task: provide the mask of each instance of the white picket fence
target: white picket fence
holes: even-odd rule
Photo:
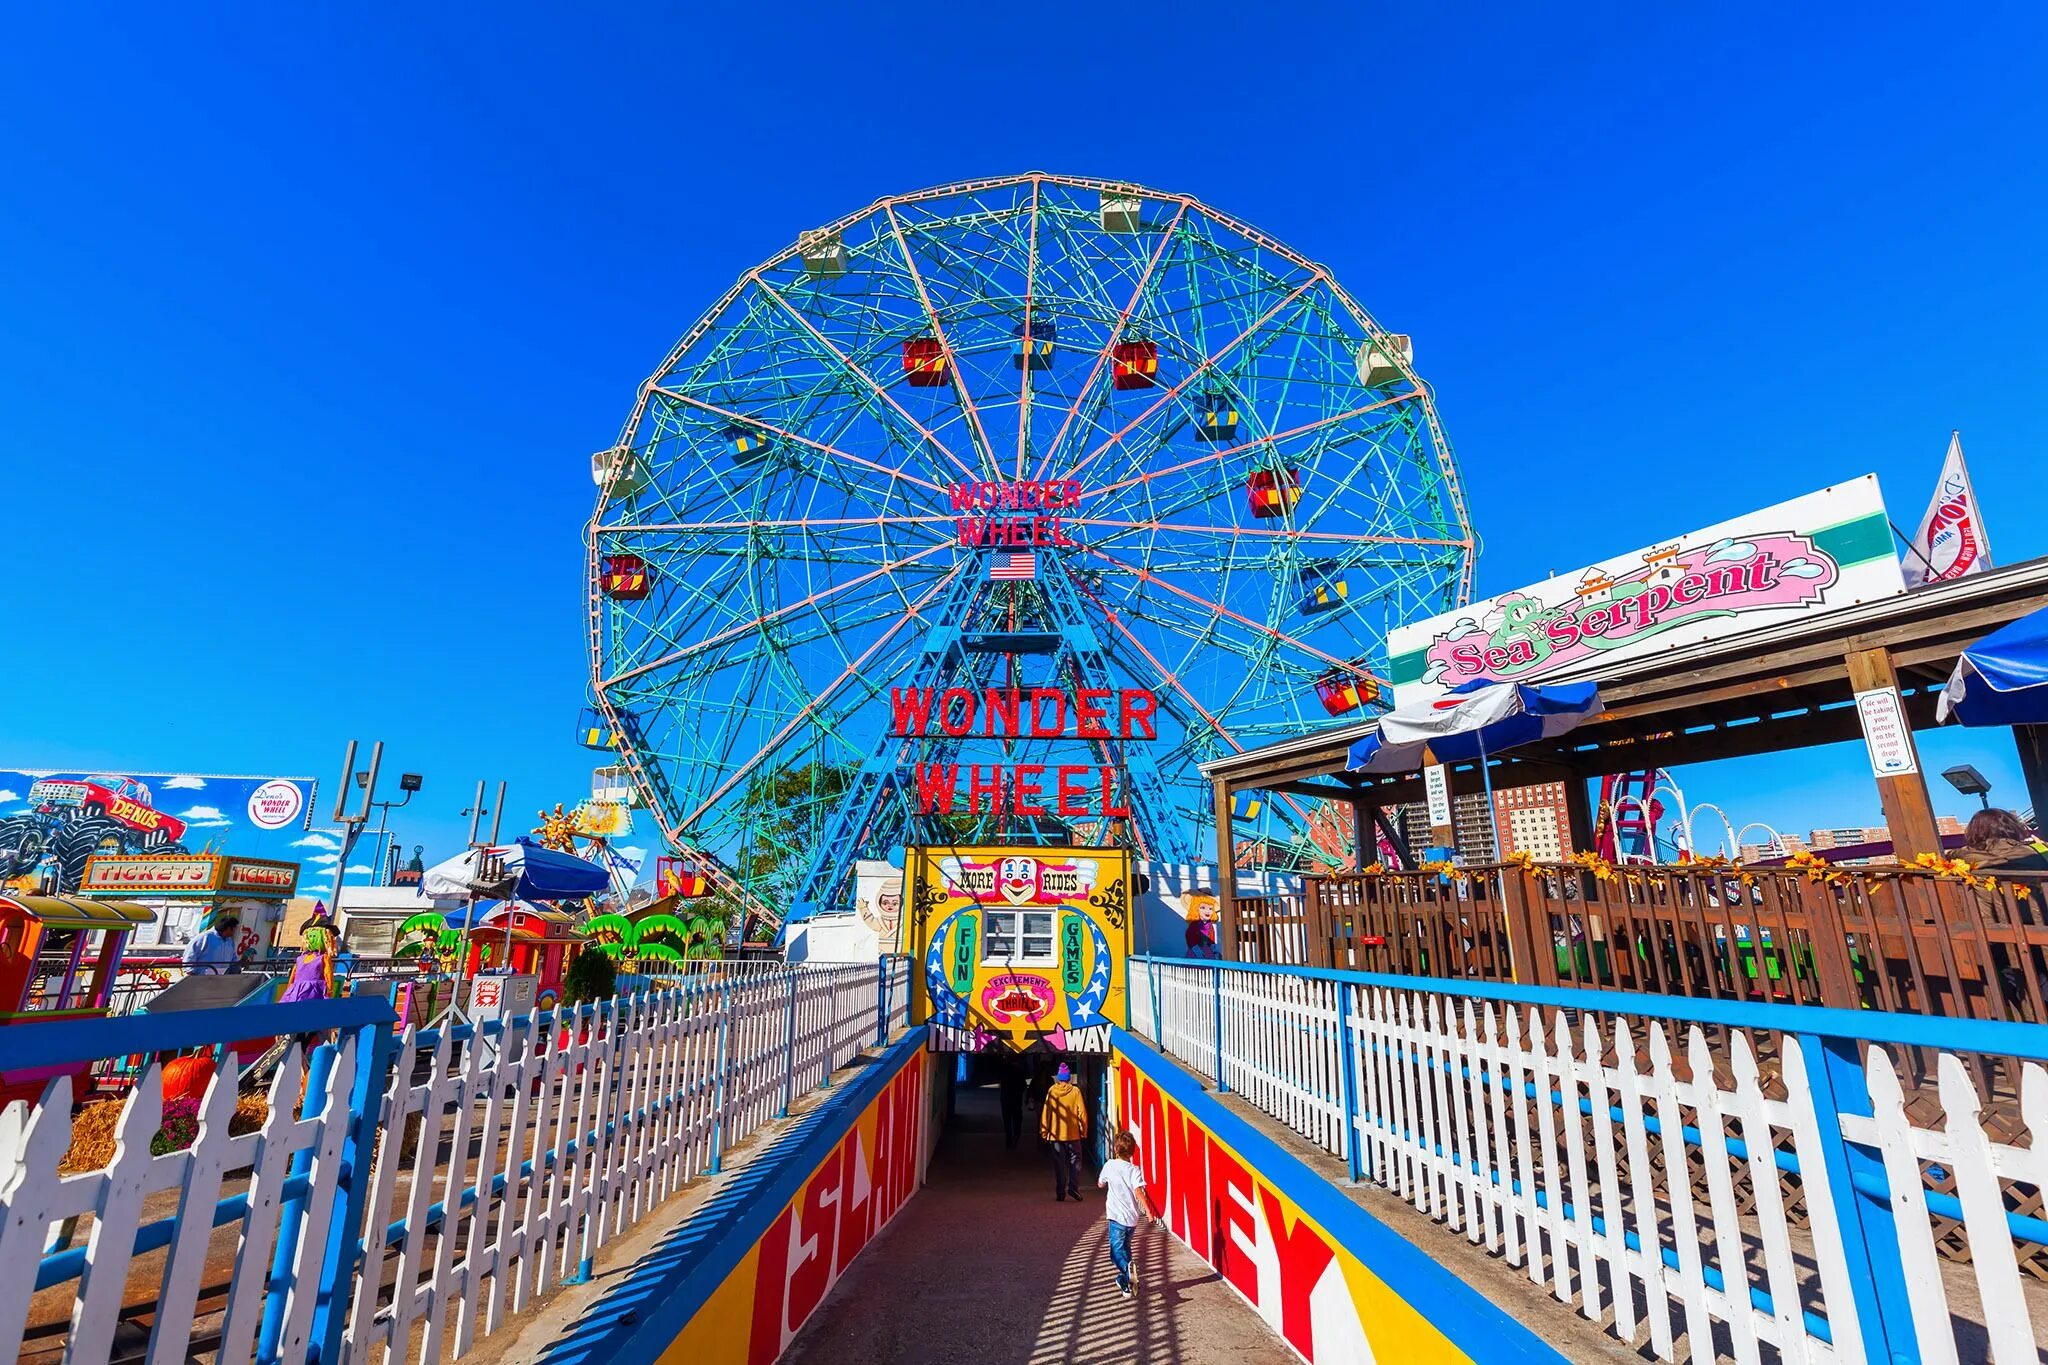
[[[2048,1187],[2048,1071],[2032,1060],[2017,1066],[2027,1144],[1994,1142],[1978,1121],[1982,1098],[1962,1056],[1939,1054],[1940,1126],[1912,1122],[1893,1054],[1877,1044],[1795,1030],[1800,1007],[1766,1007],[1767,1030],[1643,1017],[1650,1003],[1610,992],[1611,1012],[1502,1002],[1449,985],[1430,991],[1335,973],[1137,961],[1131,970],[1133,1027],[1377,1185],[1517,1268],[1589,1319],[1661,1360],[2038,1362],[2048,1294],[2020,1272],[2016,1239],[2040,1240],[2048,1225],[2010,1213],[2009,1193]],[[1967,1228],[1968,1266],[1939,1257],[1934,1207]],[[1920,1163],[1954,1172],[1956,1196],[1933,1193]],[[1661,1001],[1665,1015],[1707,1002]],[[1913,1020],[1920,1031],[1967,1024]]]
[[[230,1137],[237,1074],[231,1052],[218,1068],[190,1150],[152,1157],[148,1144],[162,1122],[160,1067],[151,1063],[126,1102],[115,1161],[105,1170],[60,1177],[57,1167],[72,1139],[69,1081],[54,1082],[40,1106],[10,1105],[0,1122],[0,1350],[20,1342],[36,1282],[79,1278],[63,1360],[106,1362],[122,1310],[139,1299],[130,1272],[137,1244],[170,1247],[150,1316],[148,1361],[306,1361],[322,1294],[342,1319],[339,1361],[456,1360],[548,1289],[589,1271],[597,1251],[721,1161],[724,1154],[907,1021],[908,962],[892,958],[877,965],[787,968],[693,977],[678,988],[511,1021],[480,1039],[471,1027],[405,1032],[379,1093],[360,1231],[337,1236],[339,1157],[353,1118],[349,1097],[372,1030],[344,1031],[313,1073],[317,1112],[294,1117],[302,1073],[296,1048],[278,1071],[261,1131]],[[231,1225],[237,1242],[224,1304],[202,1297],[202,1273],[215,1227]],[[84,1249],[46,1255],[54,1228],[84,1215],[92,1220]],[[175,1214],[151,1223],[142,1218],[145,1198],[176,1191]],[[222,1182],[247,1170],[247,1194],[222,1202]],[[290,1251],[290,1267],[272,1265],[280,1238]],[[310,1168],[291,1174],[293,1155],[311,1152]],[[235,1011],[220,1011],[224,1042]]]

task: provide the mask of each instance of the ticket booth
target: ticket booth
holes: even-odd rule
[[[296,893],[299,863],[224,855],[162,855],[157,856],[95,855],[87,860],[78,894],[87,900],[127,900],[147,906],[153,915],[130,942],[128,956],[135,959],[177,960],[191,939],[226,913],[238,918],[237,949],[246,957],[261,957],[275,948],[287,905]]]
[[[903,950],[912,956],[912,1021],[929,1024],[928,1045],[934,1052],[981,1053],[1047,1051],[1059,1054],[1108,1054],[1111,1024],[1126,1024],[1126,965],[1131,943],[1134,900],[1129,857],[1122,849],[1032,847],[919,847],[908,851],[905,871],[912,890],[902,932]]]

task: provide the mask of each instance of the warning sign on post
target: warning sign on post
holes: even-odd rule
[[[1873,771],[1876,776],[1887,777],[1912,775],[1918,771],[1910,729],[1905,720],[1901,699],[1896,687],[1885,687],[1855,693],[1855,700]]]
[[[1423,772],[1429,823],[1434,828],[1451,826],[1453,822],[1452,807],[1449,793],[1447,767],[1442,764],[1429,764],[1424,767]]]

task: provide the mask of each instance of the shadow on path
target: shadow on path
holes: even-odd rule
[[[954,1117],[931,1164],[928,1183],[854,1263],[782,1358],[793,1365],[838,1365],[842,1362],[942,1362],[947,1365],[1112,1365],[1128,1362],[1183,1362],[1187,1365],[1261,1365],[1298,1360],[1241,1298],[1161,1228],[1142,1228],[1135,1241],[1138,1293],[1127,1301],[1117,1291],[1107,1248],[1103,1202],[1091,1169],[1084,1170],[1084,1202],[1054,1202],[1052,1169],[1031,1128],[1016,1153],[1004,1149],[995,1091],[961,1090]]]

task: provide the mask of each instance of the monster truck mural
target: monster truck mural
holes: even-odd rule
[[[86,860],[94,854],[169,855],[193,851],[196,843],[247,854],[278,853],[307,827],[314,792],[311,779],[212,776],[188,774],[113,775],[0,769],[0,889],[11,883],[26,889],[54,886],[60,892],[74,892],[82,880]]]
[[[185,823],[155,808],[151,790],[145,783],[130,777],[104,775],[75,779],[49,777],[32,783],[27,798],[30,813],[0,819],[0,878],[32,873],[47,858],[54,859],[61,889],[75,889],[82,877],[86,860],[95,853],[168,854],[185,853]]]

